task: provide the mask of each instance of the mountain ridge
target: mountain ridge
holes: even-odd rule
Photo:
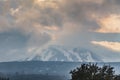
[[[25,61],[64,61],[79,62],[103,62],[103,61],[98,55],[93,53],[92,51],[85,49],[79,48],[67,49],[61,46],[50,46],[47,48],[42,50],[40,54],[36,54],[31,56],[32,57],[28,57],[22,60]]]

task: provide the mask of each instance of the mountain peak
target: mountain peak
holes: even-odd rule
[[[100,62],[103,60],[99,58],[99,56],[93,53],[92,52],[92,51],[86,49],[76,48],[71,49],[67,49],[61,46],[53,45],[51,46],[50,46],[47,48],[43,50],[42,51],[40,54],[37,54],[33,56],[27,58],[24,60],[31,61],[70,61],[75,62],[73,61],[78,62]]]

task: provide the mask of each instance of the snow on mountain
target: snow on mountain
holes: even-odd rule
[[[42,50],[43,51],[39,54],[33,55],[32,56],[25,59],[25,61],[72,61],[79,62],[77,61],[82,62],[100,62],[103,60],[101,59],[100,59],[98,55],[95,54],[88,50],[84,49],[76,48],[70,50],[63,48],[65,47],[59,46],[50,46],[46,49]]]

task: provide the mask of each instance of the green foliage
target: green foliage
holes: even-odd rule
[[[70,80],[120,80],[120,76],[118,75],[113,74],[116,72],[112,69],[115,69],[109,65],[104,65],[101,67],[100,68],[97,64],[93,64],[89,63],[90,64],[81,64],[81,66],[75,69],[70,72],[72,79]]]

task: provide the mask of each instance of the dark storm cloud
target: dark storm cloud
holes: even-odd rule
[[[114,0],[100,0],[101,2],[93,0],[87,0],[89,1],[85,0],[86,1],[82,0],[78,0],[70,1],[65,0],[60,9],[61,9],[61,12],[65,14],[65,18],[70,22],[72,22],[79,25],[80,24],[84,25],[82,27],[82,28],[87,30],[88,29],[94,29],[92,30],[99,28],[100,28],[99,24],[97,23],[96,18],[102,18],[108,16],[112,14],[118,14],[120,11],[119,6],[120,8],[120,5],[116,5],[118,0],[112,1]]]
[[[52,27],[50,26],[62,27],[64,24],[69,23],[78,24],[78,25],[80,28],[79,23],[80,25],[82,24],[84,26],[80,27],[87,30],[92,29],[92,30],[100,28],[99,24],[96,21],[96,17],[99,18],[103,17],[108,16],[111,14],[115,14],[120,12],[119,8],[120,6],[116,4],[120,3],[119,2],[118,0],[102,0],[98,1],[92,0],[75,0],[69,1],[65,0],[60,2],[61,1],[55,1],[57,2],[51,1],[47,1],[50,3],[48,4],[44,2],[45,1],[38,2],[42,4],[34,4],[35,1],[33,0],[25,0],[27,1],[20,0],[18,1],[13,0],[9,1],[6,1],[6,4],[9,4],[8,7],[13,8],[14,11],[13,12],[20,6],[22,7],[19,11],[14,14],[12,18],[19,21],[19,20],[23,19],[24,20],[20,22],[26,22],[27,24],[31,24],[35,22],[38,23],[44,27],[45,26],[47,26]],[[57,6],[52,6],[52,5],[56,5]],[[3,3],[4,5],[5,7],[5,3]],[[26,17],[25,19],[23,18]]]

